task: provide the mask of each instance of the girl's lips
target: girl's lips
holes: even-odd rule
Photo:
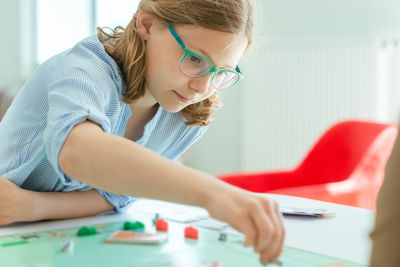
[[[175,91],[173,91],[179,100],[184,103],[188,103],[189,101],[189,100],[179,94]]]

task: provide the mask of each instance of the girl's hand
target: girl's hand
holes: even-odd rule
[[[28,218],[32,215],[33,209],[32,199],[28,192],[28,191],[22,189],[13,183],[3,177],[0,176],[0,225],[5,225],[16,222],[29,220]]]
[[[267,198],[251,194],[243,190],[233,188],[226,192],[218,192],[211,196],[206,208],[212,217],[228,223],[232,227],[245,235],[246,240],[244,246],[253,246],[256,253],[260,254],[260,262],[263,264],[277,262],[279,256],[282,252],[285,234],[282,216],[279,210],[278,204],[274,201]]]

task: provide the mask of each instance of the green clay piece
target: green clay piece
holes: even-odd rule
[[[140,221],[132,222],[126,221],[123,226],[123,229],[126,230],[135,230],[144,229],[145,227],[145,225],[141,222]]]
[[[2,244],[1,246],[6,247],[13,246],[17,245],[28,244],[28,242],[23,240],[24,241],[19,241],[7,243]]]
[[[95,235],[97,234],[97,232],[96,228],[92,227],[88,227],[84,226],[85,227],[80,228],[77,233],[78,236],[82,236]]]

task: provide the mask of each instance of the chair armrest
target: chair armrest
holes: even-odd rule
[[[276,189],[292,186],[298,178],[295,176],[293,171],[277,171],[275,172],[249,173],[243,173],[228,174],[217,176],[222,180],[232,185],[254,192],[265,192]]]

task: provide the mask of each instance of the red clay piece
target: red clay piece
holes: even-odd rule
[[[168,231],[168,224],[165,220],[161,219],[158,219],[156,222],[156,230],[159,231]]]
[[[196,228],[189,226],[185,228],[184,232],[185,238],[196,239],[198,239],[198,230]]]

